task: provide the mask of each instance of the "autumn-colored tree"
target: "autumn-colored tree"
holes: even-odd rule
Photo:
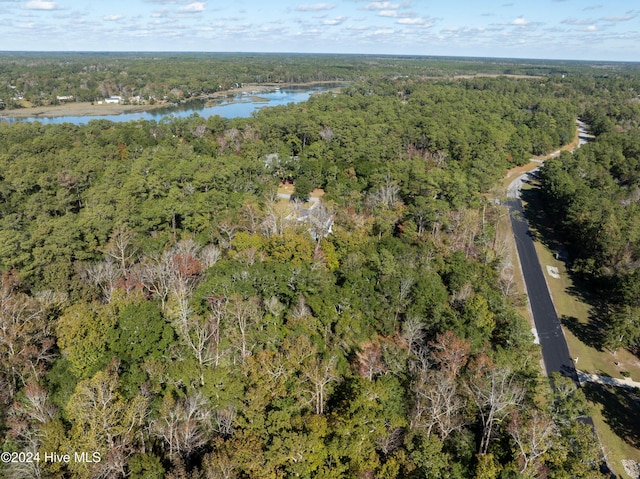
[[[429,343],[432,351],[431,355],[438,368],[452,378],[457,378],[462,370],[466,365],[470,354],[471,349],[469,341],[457,337],[450,329],[442,333],[436,334],[436,340]]]
[[[520,473],[525,474],[536,474],[541,466],[545,455],[555,445],[559,432],[559,428],[551,418],[540,411],[534,409],[524,414],[518,410],[514,410],[511,415],[511,419],[507,427],[507,431],[514,441],[515,449],[520,465]]]
[[[56,328],[59,346],[63,356],[69,360],[71,364],[72,372],[80,378],[88,378],[108,363],[107,350],[108,333],[114,326],[116,322],[116,316],[110,308],[99,304],[78,303],[67,308],[58,321]]]
[[[47,365],[53,357],[52,349],[55,343],[50,322],[47,317],[47,304],[30,297],[19,290],[19,281],[15,273],[3,274],[0,279],[0,402],[7,404],[11,401],[18,389],[33,381],[37,381],[44,373]]]
[[[11,443],[15,444],[21,451],[33,454],[32,458],[45,448],[42,441],[47,442],[51,425],[57,413],[57,408],[50,401],[48,391],[35,382],[31,382],[24,387],[22,396],[11,407],[7,418],[8,434]],[[8,464],[8,469],[3,476],[13,479],[23,478],[28,479],[37,479],[46,476],[46,469],[44,461],[16,461]]]
[[[118,391],[117,363],[113,363],[106,370],[97,372],[94,376],[79,383],[66,408],[66,413],[72,425],[66,446],[69,451],[88,451],[100,453],[100,461],[92,463],[78,461],[71,462],[68,466],[74,477],[125,477],[127,468],[127,460],[136,450],[140,432],[144,426],[148,412],[149,399],[141,394],[127,401]]]
[[[386,368],[382,359],[382,348],[379,343],[371,342],[363,344],[357,354],[358,365],[357,365],[359,374],[363,377],[371,381],[378,375],[385,372]]]

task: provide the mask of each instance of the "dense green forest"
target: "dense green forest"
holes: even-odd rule
[[[5,450],[39,455],[40,461],[0,464],[2,477],[95,478],[461,478],[600,477],[600,450],[588,427],[575,419],[587,412],[584,396],[569,378],[555,378],[553,392],[539,370],[539,355],[526,320],[515,311],[518,301],[498,224],[507,211],[486,195],[508,168],[573,140],[578,115],[597,123],[599,112],[587,109],[585,85],[609,81],[600,77],[425,79],[384,74],[301,104],[263,109],[249,119],[191,118],[121,123],[94,120],[84,126],[31,123],[0,124],[0,381],[0,436]],[[616,131],[606,116],[598,142],[565,162],[582,161],[607,138],[620,145],[620,161],[610,160],[612,196],[612,210],[631,215],[635,202],[615,203],[633,194],[633,145],[634,131]],[[279,199],[275,193],[282,180],[297,185],[293,201]],[[306,202],[314,187],[326,193],[313,209]],[[99,456],[99,462],[73,461],[75,451]],[[70,462],[45,460],[44,453],[71,454]],[[636,253],[632,242],[624,269],[627,278]]]
[[[549,214],[568,247],[573,271],[585,280],[591,290],[604,306],[598,319],[602,333],[599,346],[614,350],[623,347],[640,353],[640,235],[639,211],[640,187],[640,82],[636,79],[622,78],[608,81],[593,81],[586,87],[597,93],[582,115],[597,138],[572,155],[567,153],[545,164],[541,174],[542,191]]]

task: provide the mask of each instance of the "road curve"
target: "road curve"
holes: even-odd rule
[[[581,385],[580,379],[586,380],[586,375],[581,372],[580,376],[570,355],[567,343],[556,312],[534,244],[533,238],[524,214],[520,193],[522,184],[536,174],[539,167],[529,172],[521,175],[512,181],[508,188],[506,204],[509,210],[512,228],[516,244],[518,257],[525,282],[525,287],[529,300],[531,310],[542,351],[543,362],[547,375],[557,372],[572,379],[579,389]],[[586,125],[578,120],[579,141],[578,147],[588,142],[591,138],[586,133]],[[596,440],[600,441],[595,430],[595,426],[592,418],[588,416],[581,416],[578,421],[590,426]],[[603,453],[602,472],[606,472],[615,478]],[[548,157],[554,157],[560,154],[559,150],[554,152]],[[596,382],[600,378],[589,378]]]

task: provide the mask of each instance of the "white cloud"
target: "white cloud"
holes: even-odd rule
[[[593,19],[583,19],[567,18],[561,22],[562,24],[571,25],[583,26],[584,25],[589,25],[593,23]]]
[[[366,10],[396,10],[400,8],[400,4],[394,4],[390,2],[385,1],[383,2],[373,2],[369,3],[366,7],[363,8]]]
[[[398,12],[395,10],[381,10],[378,12],[378,16],[395,18],[399,16]]]
[[[199,13],[204,11],[205,10],[206,2],[192,2],[178,9],[178,12],[183,13]]]
[[[400,24],[411,25],[423,25],[427,22],[424,19],[420,18],[402,18],[396,21],[396,23]]]
[[[523,17],[519,17],[517,18],[511,22],[512,25],[519,26],[525,26],[529,24],[529,22],[525,19]]]
[[[365,25],[350,25],[345,29],[347,30],[359,33],[360,32],[365,32],[369,30],[370,28],[369,26]]]
[[[318,11],[331,10],[335,8],[335,4],[325,3],[315,3],[317,4],[313,4],[301,5],[296,8],[296,10],[301,11]]]
[[[598,31],[598,27],[595,25],[590,25],[586,27],[585,30],[590,32],[597,31]]]
[[[395,33],[395,30],[391,29],[378,29],[372,32],[373,35],[391,35],[391,34]]]
[[[189,3],[189,0],[143,0],[147,3],[151,3],[167,5],[178,4],[184,4]]]
[[[342,17],[337,17],[333,19],[324,20],[322,23],[329,26],[342,24],[346,19],[348,17],[346,17],[340,16]]]
[[[55,3],[55,2],[43,0],[32,0],[25,5],[24,8],[30,10],[56,10],[62,8]]]
[[[122,15],[107,15],[102,18],[106,21],[118,21],[124,18],[124,16]]]
[[[628,12],[628,13],[622,16],[614,16],[604,17],[602,20],[609,22],[615,22],[613,23],[619,22],[628,21],[635,18],[637,14],[632,12]]]

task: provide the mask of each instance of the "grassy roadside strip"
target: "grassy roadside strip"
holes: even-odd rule
[[[532,158],[530,162],[524,165],[510,169],[496,189],[492,192],[491,196],[502,199],[506,198],[506,193],[510,183],[520,176],[537,168],[547,159],[556,156],[561,151],[572,151],[578,146],[579,142],[578,131],[576,131],[573,141],[551,154]],[[500,219],[498,228],[500,232],[505,232],[506,236],[507,252],[513,269],[514,281],[516,288],[517,294],[526,297],[526,288],[523,273],[521,268],[514,237],[509,216],[506,215]],[[533,316],[527,299],[517,309],[522,316],[528,319],[532,329],[534,326]],[[540,364],[542,371],[545,371],[544,364],[540,355]]]
[[[553,257],[555,252],[550,246],[555,244],[555,239],[548,234],[552,231],[543,223],[545,216],[539,215],[533,220],[528,218],[535,237],[535,245],[557,313],[563,320],[563,328],[572,357],[578,358],[577,367],[582,371],[621,378],[623,370],[636,381],[640,380],[640,360],[627,351],[619,351],[615,354],[599,350],[593,336],[592,317],[595,311],[585,294],[585,289],[580,284],[576,284],[568,272],[565,263]],[[627,390],[588,383],[583,389],[593,408],[592,418],[609,463],[618,477],[634,479],[625,472],[622,464],[622,460],[631,460],[640,463],[640,398]],[[525,287],[509,218],[501,224],[501,228],[506,228],[509,233],[508,250],[513,264],[515,284],[519,293],[524,295]],[[549,157],[539,157],[523,166],[510,170],[499,187],[497,195],[504,196],[508,186],[515,178],[536,168]],[[524,185],[529,202],[540,201],[533,184]],[[521,314],[534,322],[527,303],[519,308]],[[557,267],[560,278],[551,277],[546,266]],[[574,141],[561,149],[571,151],[578,145],[577,132]],[[532,205],[532,211],[543,211],[539,205]]]
[[[578,359],[576,367],[582,371],[615,377],[622,377],[622,371],[628,372],[634,380],[640,380],[640,360],[624,349],[614,353],[597,348],[597,330],[593,326],[593,321],[596,310],[589,301],[585,288],[572,278],[564,262],[554,257],[554,252],[550,247],[554,242],[544,225],[536,225],[536,221],[543,217],[537,216],[535,220],[530,218],[530,226],[534,232],[536,250],[558,315],[562,320],[564,333],[567,341],[571,356]],[[593,408],[592,417],[609,463],[619,477],[632,478],[624,472],[621,461],[630,459],[640,464],[640,405],[633,392],[618,388],[590,384],[583,388]],[[534,185],[527,185],[526,196],[531,203],[540,200]],[[560,278],[555,278],[548,273],[547,266],[557,269]],[[533,204],[532,209],[540,211],[539,206]]]

